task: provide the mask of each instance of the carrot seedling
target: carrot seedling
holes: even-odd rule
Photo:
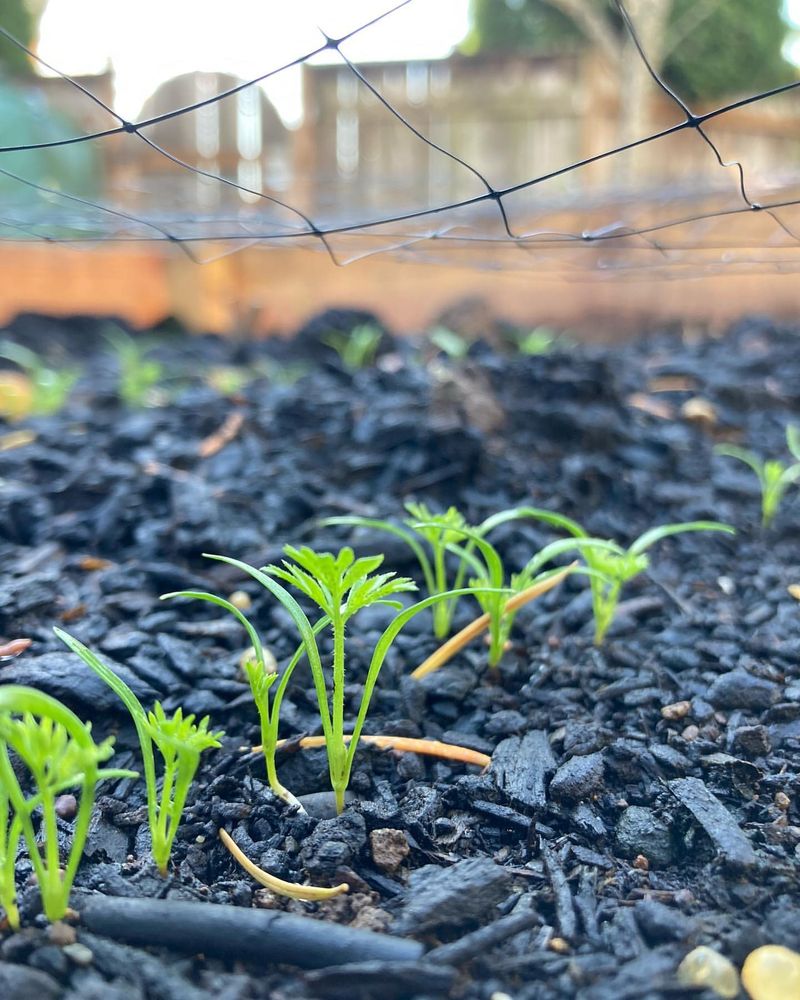
[[[234,616],[244,628],[248,637],[252,654],[248,656],[243,665],[260,719],[261,735],[261,748],[265,761],[268,781],[273,792],[289,805],[299,805],[296,798],[280,781],[277,774],[276,759],[281,705],[290,679],[305,649],[302,643],[280,676],[267,664],[261,639],[258,632],[249,619],[230,601],[208,592],[188,590],[162,595],[161,600],[181,597],[206,601],[224,609]],[[323,618],[312,627],[315,634],[328,624],[328,618]]]
[[[433,597],[462,587],[468,567],[463,558],[459,558],[451,578],[447,563],[448,547],[463,537],[463,530],[468,526],[462,514],[453,506],[443,513],[432,513],[425,504],[409,502],[404,506],[409,515],[402,526],[383,519],[376,519],[353,515],[332,517],[321,521],[322,525],[344,525],[370,528],[385,532],[401,539],[413,553],[420,567],[427,595]],[[432,609],[435,638],[444,639],[449,635],[457,598],[438,601]]]
[[[151,834],[151,853],[162,875],[166,874],[174,840],[179,827],[189,791],[199,766],[201,752],[207,749],[220,747],[223,733],[209,731],[209,718],[205,717],[198,723],[192,714],[185,716],[179,707],[172,716],[167,716],[159,701],[148,714],[131,688],[81,642],[59,628],[54,628],[56,635],[92,669],[117,695],[128,710],[136,728],[143,760],[147,797],[148,822]],[[156,777],[154,745],[159,752],[163,765],[163,775],[160,795]]]
[[[0,688],[0,901],[10,927],[19,929],[19,915],[16,903],[15,864],[20,842],[24,839],[37,880],[45,914],[49,921],[60,920],[66,913],[71,889],[87,836],[97,783],[107,778],[137,777],[137,773],[125,770],[100,769],[99,765],[112,755],[113,737],[95,744],[90,727],[52,696],[28,687],[10,685]],[[80,800],[67,861],[62,870],[55,799],[62,791],[74,787],[80,788]],[[27,798],[12,764],[10,751],[34,779],[35,794]],[[45,844],[40,851],[33,819],[37,809],[41,814],[39,829]]]
[[[314,552],[311,548],[286,546],[284,552],[288,558],[279,566],[272,565],[259,569],[230,557],[215,555],[209,557],[239,568],[262,584],[286,609],[299,631],[312,674],[325,742],[330,778],[338,812],[342,810],[355,754],[378,678],[387,654],[399,632],[412,617],[439,601],[469,593],[467,589],[429,596],[406,608],[393,597],[398,594],[417,590],[412,580],[389,573],[375,573],[383,561],[383,555],[355,558],[352,549],[345,547],[338,554]],[[345,739],[344,727],[346,653],[345,627],[359,610],[372,605],[388,606],[398,612],[377,641],[370,660],[361,700],[349,742]],[[324,628],[329,629],[333,640],[332,682],[330,692],[315,634]],[[323,618],[314,626],[295,599],[278,579],[299,591],[323,612]]]
[[[786,440],[789,451],[797,461],[793,464],[787,466],[781,460],[769,459],[765,460],[752,451],[730,444],[718,444],[713,451],[719,455],[735,458],[748,466],[757,476],[761,489],[762,526],[766,529],[771,524],[790,485],[800,481],[800,428],[795,425],[789,425],[786,430]]]
[[[552,550],[559,546],[560,551],[579,550],[585,560],[590,581],[595,628],[594,641],[596,645],[601,645],[614,619],[623,585],[648,569],[650,560],[645,551],[658,541],[675,534],[697,531],[713,531],[735,534],[735,529],[728,525],[711,521],[698,521],[657,526],[645,532],[626,549],[615,542],[591,537],[585,529],[573,520],[563,515],[535,508],[523,508],[525,516],[539,519],[567,531],[574,538],[560,540],[545,548]]]
[[[25,406],[20,409],[19,416],[54,414],[63,408],[80,374],[79,370],[71,367],[59,369],[49,367],[37,353],[22,345],[7,340],[0,342],[0,357],[10,361],[20,369],[28,380],[29,390],[26,394]]]

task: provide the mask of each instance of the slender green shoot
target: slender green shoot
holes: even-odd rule
[[[359,325],[349,332],[333,331],[322,338],[323,342],[334,350],[339,357],[342,364],[348,371],[353,372],[363,369],[373,364],[383,335],[381,329],[369,323]]]
[[[699,521],[661,525],[646,531],[626,549],[615,542],[591,537],[581,525],[563,515],[535,508],[524,508],[525,516],[535,518],[567,531],[574,538],[554,542],[553,546],[563,546],[559,551],[579,550],[583,556],[589,572],[595,628],[594,641],[596,645],[601,645],[614,619],[624,584],[646,571],[649,566],[649,558],[646,552],[653,544],[669,536],[681,533],[699,531],[713,531],[735,534],[735,529],[728,525],[711,521]]]
[[[761,489],[762,527],[767,528],[774,520],[784,496],[791,485],[800,481],[800,427],[790,424],[786,429],[786,440],[789,451],[797,461],[789,466],[777,459],[763,459],[752,451],[730,444],[718,444],[713,451],[719,455],[735,458],[748,466],[757,476]]]
[[[11,685],[0,688],[0,903],[13,930],[19,928],[19,914],[16,903],[15,863],[20,843],[23,838],[36,876],[45,914],[50,921],[60,920],[66,913],[71,889],[87,836],[97,783],[107,778],[137,777],[136,771],[100,769],[98,765],[112,756],[112,737],[97,745],[91,737],[91,727],[51,696],[28,687]],[[71,786],[80,788],[80,800],[67,861],[63,868],[60,854],[56,805],[57,796]],[[34,795],[26,797],[12,762],[11,753],[31,775],[36,791]],[[35,810],[41,811],[39,830],[44,842],[40,851],[33,819]]]
[[[330,778],[338,812],[343,809],[354,757],[380,671],[393,642],[406,623],[417,614],[441,600],[460,595],[454,592],[430,596],[404,609],[400,602],[392,599],[395,595],[416,590],[416,585],[409,579],[390,573],[375,573],[384,560],[381,555],[356,558],[351,548],[344,548],[337,554],[316,552],[306,547],[285,546],[286,557],[281,566],[269,566],[259,569],[229,557],[214,554],[209,557],[239,568],[263,585],[282,605],[292,618],[300,634],[312,674],[326,747]],[[345,627],[360,609],[374,605],[388,606],[398,612],[379,638],[371,658],[356,719],[349,744],[345,737],[345,690],[346,656]],[[330,629],[333,642],[333,659],[330,691],[316,639],[316,627]],[[295,599],[279,580],[295,588],[323,612],[323,619],[314,627]]]
[[[481,533],[501,523],[497,518],[518,514],[516,509],[486,520],[479,529],[464,528],[451,530],[452,535],[460,534],[473,548],[448,542],[447,548],[461,560],[461,564],[469,567],[475,575],[468,580],[474,596],[489,619],[489,648],[488,661],[491,668],[497,667],[508,645],[512,628],[520,607],[509,609],[509,594],[516,595],[561,573],[561,567],[543,571],[546,564],[563,553],[575,548],[575,544],[564,545],[565,539],[552,543],[536,553],[520,571],[507,576],[502,558],[497,550]],[[426,522],[413,525],[416,530],[428,530]],[[587,572],[584,568],[576,567],[574,571]]]
[[[469,340],[458,333],[444,326],[437,326],[430,333],[428,338],[431,344],[446,355],[453,361],[461,361],[468,356],[471,345]]]
[[[427,596],[437,596],[447,591],[462,589],[468,565],[460,556],[452,576],[447,559],[448,547],[463,536],[463,529],[468,527],[461,513],[453,506],[443,513],[433,513],[424,503],[405,503],[405,508],[409,515],[402,526],[385,520],[356,516],[338,516],[322,520],[321,525],[344,525],[376,529],[392,535],[402,540],[414,554],[420,568]],[[450,634],[457,598],[438,601],[432,610],[435,638],[444,639]],[[426,527],[416,527],[422,524]]]
[[[280,676],[267,664],[261,639],[256,629],[243,613],[229,601],[211,593],[200,591],[182,591],[162,595],[161,599],[182,598],[202,600],[222,608],[234,616],[245,629],[252,651],[252,657],[245,661],[244,667],[259,716],[261,731],[261,745],[266,767],[268,781],[273,792],[288,804],[302,808],[296,798],[280,781],[277,774],[276,754],[278,745],[280,710],[287,687],[293,673],[305,650],[302,643],[283,671]],[[314,635],[318,634],[330,621],[325,616],[313,626]]]
[[[49,367],[38,354],[26,347],[8,340],[0,342],[0,357],[9,360],[20,368],[29,381],[31,389],[29,412],[34,415],[48,415],[58,412],[66,403],[70,393],[80,374],[79,370],[72,367],[57,369]]]
[[[147,356],[150,347],[142,344],[117,327],[111,327],[106,332],[105,337],[115,353],[119,374],[118,393],[121,400],[129,407],[136,408],[146,406],[151,400],[153,391],[164,376],[163,366],[156,360]]]
[[[143,760],[147,797],[148,821],[151,834],[152,856],[162,874],[166,875],[175,837],[180,824],[189,791],[199,766],[201,752],[207,749],[220,747],[223,733],[209,731],[209,717],[205,717],[198,723],[193,715],[184,716],[181,707],[168,717],[158,701],[148,714],[129,686],[81,642],[59,628],[54,628],[56,635],[92,669],[117,695],[128,710],[136,728]],[[158,749],[163,765],[163,773],[160,795],[156,775],[154,746]]]

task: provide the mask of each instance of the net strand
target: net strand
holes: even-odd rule
[[[88,142],[126,133],[135,136],[176,168],[276,206],[294,216],[303,226],[280,226],[272,219],[264,232],[257,218],[229,220],[240,231],[205,234],[179,234],[168,224],[40,183],[3,168],[0,174],[52,200],[56,198],[149,230],[149,235],[121,232],[56,235],[37,232],[28,220],[4,218],[0,225],[19,234],[1,237],[9,242],[82,243],[118,243],[165,242],[177,244],[192,261],[200,262],[190,245],[205,242],[271,243],[312,238],[323,247],[334,264],[342,263],[328,238],[339,235],[358,234],[365,238],[391,240],[390,250],[408,250],[419,242],[435,240],[443,245],[506,244],[525,250],[537,246],[624,244],[626,250],[648,248],[665,258],[673,248],[649,237],[653,234],[753,212],[765,213],[794,243],[800,245],[800,238],[777,212],[800,204],[800,198],[757,201],[749,194],[745,166],[739,159],[727,160],[703,126],[734,111],[788,93],[800,86],[799,80],[744,97],[698,114],[665,82],[649,58],[623,0],[614,0],[624,28],[654,85],[682,112],[683,120],[519,182],[501,187],[493,186],[486,174],[455,152],[430,137],[389,101],[388,96],[343,53],[341,45],[414,2],[404,0],[336,39],[322,31],[324,42],[309,52],[263,74],[198,101],[136,122],[128,122],[80,81],[56,69],[0,25],[0,35],[118,121],[117,127],[50,141],[0,146],[0,153],[33,151]],[[146,134],[143,130],[206,108],[328,51],[334,51],[355,80],[372,94],[384,110],[423,144],[469,172],[484,188],[483,193],[445,203],[343,223],[322,225],[309,213],[269,192],[188,162]],[[678,134],[687,129],[694,131],[712,152],[720,169],[736,171],[738,193],[744,205],[739,208],[725,207],[639,225],[616,224],[574,232],[536,231],[528,234],[513,231],[504,199],[590,166]],[[495,202],[505,238],[452,236],[448,229],[383,235],[373,231],[474,208]],[[727,244],[693,244],[692,249],[711,250]],[[740,241],[735,248],[747,249]]]

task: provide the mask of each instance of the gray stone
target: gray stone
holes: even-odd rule
[[[615,839],[618,850],[624,857],[632,859],[639,855],[646,857],[653,868],[666,868],[673,862],[673,848],[670,830],[649,808],[638,806],[629,806],[622,814],[617,824]]]
[[[770,707],[781,698],[781,689],[778,684],[755,676],[744,670],[738,669],[721,675],[714,681],[708,693],[708,700],[717,708],[737,708],[753,710],[762,710]]]
[[[59,984],[50,976],[43,972],[24,966],[4,962],[0,962],[0,996],[5,1000],[56,1000],[60,992]]]
[[[574,801],[584,800],[602,789],[604,780],[604,769],[603,756],[601,751],[586,755],[573,757],[560,766],[550,784],[550,794],[555,798]]]
[[[409,897],[404,908],[397,928],[400,933],[419,935],[440,926],[455,927],[486,922],[492,918],[494,907],[508,895],[511,887],[511,874],[488,858],[472,858],[460,861],[448,868],[427,865],[412,873],[409,883]]]

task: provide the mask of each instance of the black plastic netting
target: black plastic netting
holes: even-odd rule
[[[413,3],[429,3],[435,17],[435,0],[407,0],[334,39],[323,34],[319,47],[245,82],[216,76],[225,86],[187,104],[182,102],[137,121],[127,121],[88,86],[44,62],[0,26],[3,43],[25,51],[108,124],[90,132],[30,139],[31,131],[6,120],[0,134],[0,240],[72,244],[166,242],[201,263],[249,246],[295,246],[325,250],[338,265],[378,252],[415,260],[552,273],[677,276],[723,270],[795,271],[800,260],[800,119],[795,105],[800,80],[705,110],[695,110],[656,73],[636,25],[621,1],[616,4],[630,42],[628,58],[640,59],[642,90],[635,99],[659,110],[644,134],[636,133],[637,114],[627,136],[602,125],[603,72],[586,81],[586,67],[570,56],[552,60],[516,58],[498,67],[464,60],[393,67],[354,63],[347,55],[350,42]],[[307,65],[306,87],[315,87],[313,134],[294,136],[292,155],[286,154],[284,129],[260,115],[260,83]],[[30,169],[30,156],[74,157],[76,147],[99,149],[114,168],[100,192],[85,193],[79,183],[53,185]],[[225,127],[225,107],[247,112],[248,104],[257,117],[256,154],[227,164],[220,154],[219,129]],[[485,112],[480,128],[466,113],[454,122],[446,95],[460,72],[473,75],[461,104],[479,100],[482,86],[504,95],[502,113]],[[528,107],[527,72],[537,71],[536,107]],[[553,150],[574,152],[568,162],[552,162]],[[742,67],[742,89],[747,91],[747,67]],[[582,73],[580,101],[575,74]]]

